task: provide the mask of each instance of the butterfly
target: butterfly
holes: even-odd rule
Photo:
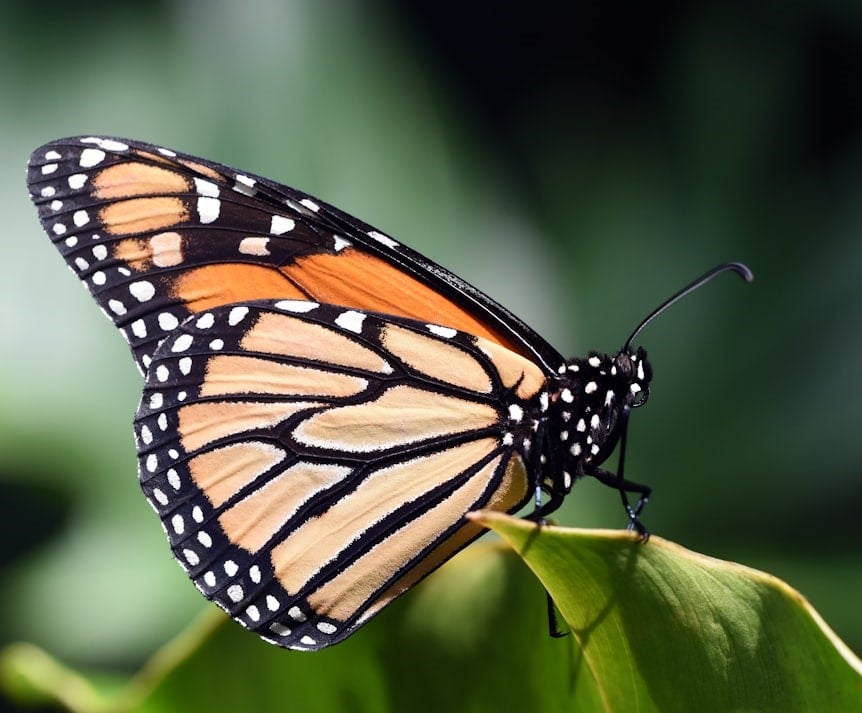
[[[565,359],[533,329],[476,288],[391,237],[316,198],[263,177],[144,142],[91,136],[56,140],[35,150],[28,165],[28,184],[43,227],[70,266],[127,341],[145,382],[135,421],[140,486],[164,525],[173,554],[199,590],[236,620],[271,643],[296,650],[316,650],[341,641],[483,532],[464,515],[481,507],[515,513],[532,501],[538,521],[557,508],[579,477],[590,475],[620,492],[630,527],[647,536],[639,517],[651,489],[623,478],[622,455],[616,474],[600,468],[619,443],[624,448],[629,411],[645,402],[652,374],[645,350],[631,347],[636,334],[656,313],[719,273],[731,269],[750,281],[750,270],[737,262],[720,265],[670,298],[641,323],[617,354]]]

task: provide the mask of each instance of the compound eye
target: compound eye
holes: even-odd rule
[[[647,387],[638,391],[635,395],[635,399],[632,404],[632,408],[638,408],[644,405],[647,401],[649,397],[649,387]]]

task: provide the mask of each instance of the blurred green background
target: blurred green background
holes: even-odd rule
[[[141,384],[123,341],[68,272],[39,226],[24,186],[24,165],[31,149],[52,138],[83,133],[134,137],[188,151],[297,186],[385,230],[479,286],[529,322],[567,355],[618,349],[636,322],[663,298],[718,261],[746,260],[757,276],[750,287],[728,276],[674,308],[640,336],[656,371],[651,401],[631,422],[627,475],[655,487],[644,520],[653,532],[703,552],[771,571],[802,591],[854,650],[862,650],[860,523],[862,497],[862,441],[858,417],[862,371],[862,4],[851,2],[680,2],[661,5],[573,4],[562,16],[556,4],[296,0],[87,2],[65,3],[0,3],[0,198],[4,220],[0,289],[0,640],[31,640],[72,662],[131,669],[200,610],[202,601],[170,558],[158,523],[137,488],[131,422]],[[565,525],[615,527],[625,525],[616,496],[595,482],[581,482],[557,517]]]

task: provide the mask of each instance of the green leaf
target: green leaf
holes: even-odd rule
[[[712,711],[862,711],[862,663],[838,638],[803,597],[781,580],[762,572],[695,553],[655,536],[643,544],[634,533],[543,526],[492,512],[474,514],[477,522],[496,531],[521,555],[553,597],[579,647],[571,672],[584,711],[647,711],[708,713]]]
[[[548,637],[544,589],[515,553],[501,542],[472,545],[343,643],[317,653],[288,652],[264,643],[211,606],[134,674],[120,681],[116,671],[78,672],[28,643],[12,645],[0,652],[0,687],[17,702],[54,702],[76,713],[163,713],[196,710],[296,710],[304,713],[421,711],[494,712],[537,710],[547,713],[715,711],[862,711],[862,667],[797,593],[769,575],[695,554],[655,537],[646,545],[621,532],[563,530],[485,513],[482,522],[513,543],[554,596],[574,635],[559,640]]]

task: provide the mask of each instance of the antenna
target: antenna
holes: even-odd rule
[[[681,299],[710,281],[719,274],[726,271],[731,271],[735,272],[748,283],[752,282],[754,278],[753,272],[743,263],[735,262],[729,262],[716,266],[671,296],[645,317],[633,331],[625,343],[622,351],[629,352],[633,341],[646,325],[672,305]]]

